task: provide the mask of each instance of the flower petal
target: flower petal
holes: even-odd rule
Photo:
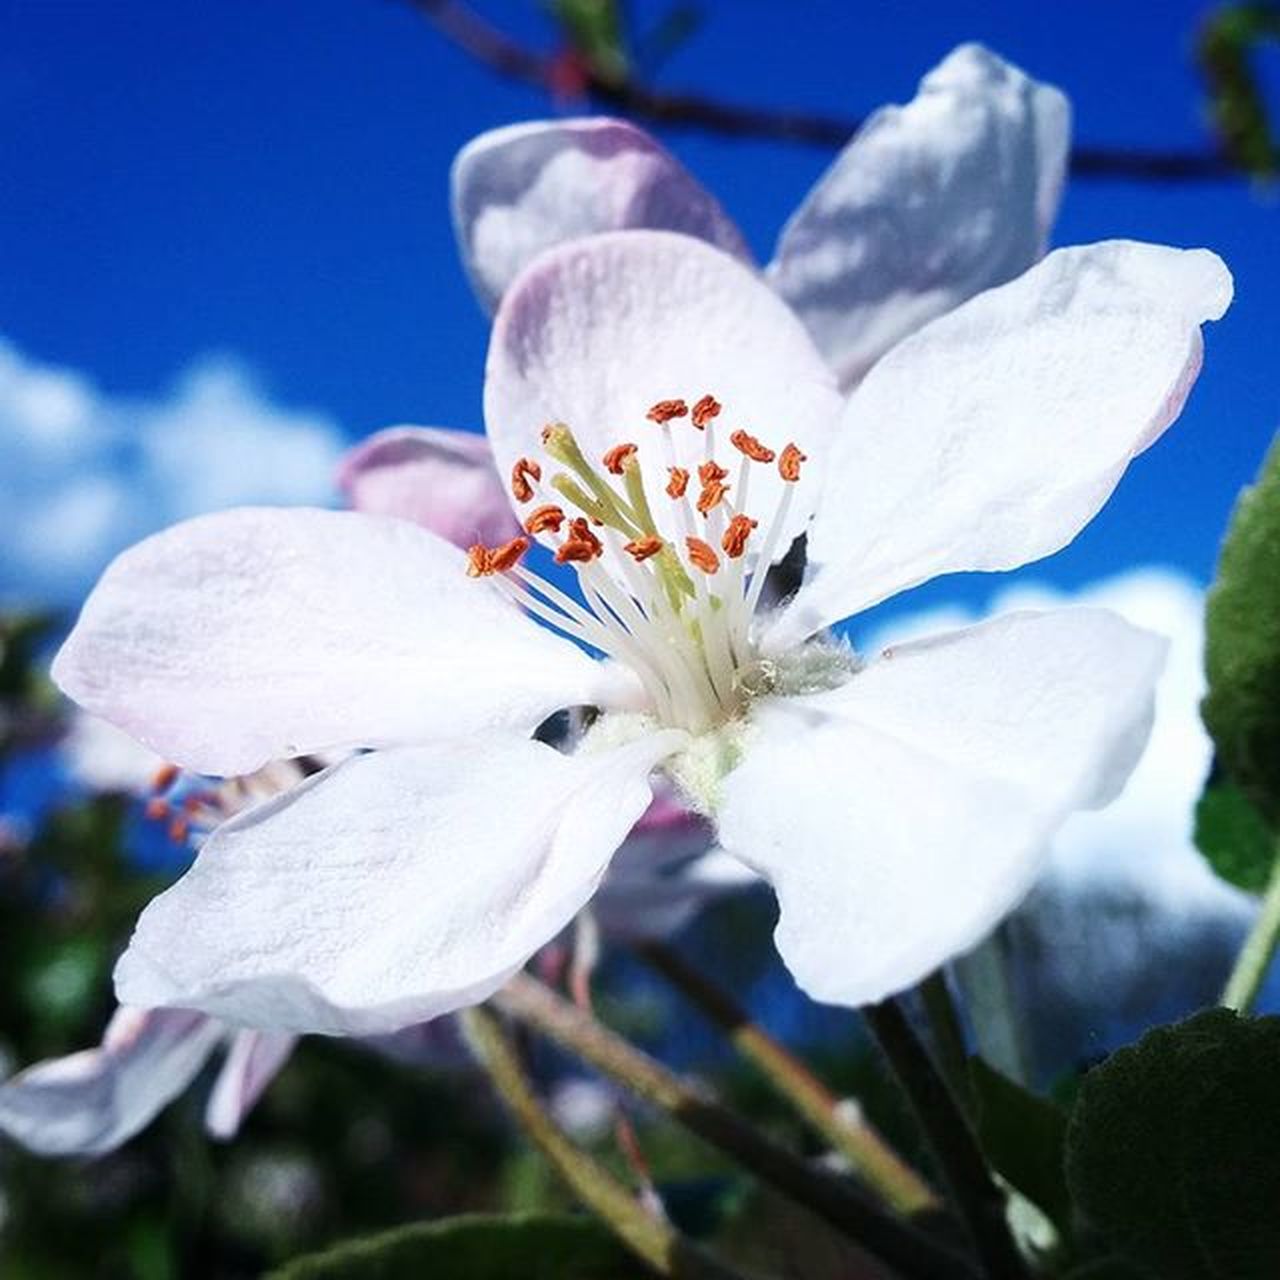
[[[942,963],[973,946],[1024,896],[1047,859],[1050,838],[1072,810],[1104,805],[1118,793],[1145,745],[1165,643],[1103,610],[1011,614],[979,626],[891,649],[836,691],[761,704],[758,741],[728,780],[719,831],[723,845],[771,881],[779,898],[778,948],[800,985],[816,999],[852,1006],[882,999],[911,985]]]
[[[668,460],[658,429],[645,413],[659,400],[714,395],[724,411],[704,433],[686,417],[671,422],[676,463],[691,469],[702,461],[709,431],[719,440],[715,457],[730,469],[730,486],[737,486],[737,455],[726,439],[730,429],[745,428],[776,449],[792,439],[811,459],[798,487],[809,495],[842,405],[828,369],[794,315],[755,275],[732,258],[696,239],[666,232],[634,231],[595,236],[547,251],[509,289],[495,322],[486,369],[485,412],[490,440],[503,472],[522,455],[541,456],[540,432],[547,422],[563,421],[571,427],[588,458],[597,460],[619,441],[636,443],[659,531],[672,540],[681,536],[674,505],[663,494]],[[767,519],[777,504],[784,484],[774,466],[754,466],[748,507]],[[787,527],[792,536],[802,530],[810,504],[799,494]],[[785,553],[791,537],[780,538],[777,555]]]
[[[247,774],[270,760],[327,750],[420,741],[497,727],[532,728],[559,706],[594,702],[605,673],[580,650],[526,618],[488,583],[467,578],[463,553],[405,521],[343,511],[244,509],[193,519],[146,540],[118,557],[95,589],[53,666],[54,679],[69,696],[163,755],[199,773]]]
[[[1035,82],[982,46],[961,45],[923,79],[916,98],[907,107],[884,107],[870,118],[809,193],[782,232],[767,278],[803,319],[845,387],[852,386],[881,355],[908,334],[982,290],[1014,278],[1042,256],[1062,188],[1069,143],[1070,113],[1067,99],[1054,87]]]
[[[1177,416],[1201,366],[1201,323],[1220,317],[1231,299],[1231,279],[1213,253],[1118,241],[1054,252],[1016,281],[988,291],[907,339],[877,365],[849,401],[810,534],[808,551],[820,567],[798,595],[768,642],[771,648],[810,633],[930,577],[957,570],[1002,570],[1025,564],[1064,547],[1103,505],[1131,459],[1151,444]]]
[[[191,1084],[226,1034],[226,1027],[202,1015],[181,1010],[152,1010],[122,1007],[114,1014],[100,1047],[40,1063],[0,1084],[0,1131],[41,1155],[99,1155],[114,1150],[143,1129],[170,1102]]]
[[[235,1032],[229,1052],[211,1091],[206,1110],[205,1125],[210,1135],[221,1140],[229,1140],[235,1137],[246,1116],[289,1059],[297,1040],[293,1034],[248,1030]]]
[[[115,977],[125,998],[214,1012],[247,1026],[342,1035],[376,1034],[432,1018],[486,997],[572,918],[594,891],[615,849],[650,801],[650,768],[684,741],[684,734],[657,733],[610,751],[569,758],[538,742],[502,735],[475,735],[454,742],[361,755],[317,775],[286,795],[239,816],[213,833],[186,876],[147,907]]]
[[[368,438],[344,457],[338,474],[337,483],[351,508],[370,514],[392,516],[414,522],[461,548],[480,542],[493,547],[521,533],[487,441],[479,433],[441,428],[405,426],[386,429]]]
[[[453,221],[462,259],[481,304],[491,313],[514,278],[540,251],[564,241],[604,231],[642,228],[671,230],[701,238],[750,263],[751,256],[739,232],[716,201],[677,160],[650,135],[626,121],[602,117],[526,123],[489,131],[473,139],[456,157],[451,176]]]

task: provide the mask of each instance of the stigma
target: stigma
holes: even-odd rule
[[[728,433],[726,451],[716,454],[716,428],[724,406],[709,392],[691,401],[672,396],[654,401],[638,431],[658,434],[666,465],[651,486],[644,474],[637,436],[616,441],[597,459],[588,457],[568,424],[551,422],[541,431],[542,457],[519,457],[510,472],[511,493],[523,515],[523,534],[499,546],[474,545],[467,553],[467,574],[489,580],[525,609],[573,639],[634,670],[660,722],[698,734],[720,728],[744,714],[754,693],[753,678],[759,667],[752,626],[768,569],[777,552],[805,455],[791,442],[776,450],[743,428]],[[535,541],[576,572],[581,598],[572,597],[523,563]],[[774,468],[783,484],[773,512],[748,511],[752,472]],[[678,466],[674,432],[697,436],[701,463]]]

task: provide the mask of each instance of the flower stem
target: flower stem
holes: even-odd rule
[[[660,1275],[678,1280],[741,1280],[738,1274],[680,1235],[665,1219],[650,1214],[611,1173],[576,1145],[554,1123],[537,1098],[525,1074],[516,1051],[497,1017],[485,1008],[475,1007],[462,1012],[462,1024],[467,1040],[517,1122],[577,1195],[630,1249]]]
[[[971,1104],[968,1070],[968,1056],[963,1028],[944,969],[938,969],[920,984],[918,991],[939,1067],[958,1102],[968,1110]]]
[[[1221,998],[1221,1004],[1244,1015],[1250,1011],[1265,978],[1280,939],[1280,843],[1278,843],[1270,880],[1262,899],[1261,910],[1238,956]]]
[[[975,1280],[976,1274],[968,1262],[908,1225],[883,1212],[841,1179],[806,1163],[728,1110],[702,1089],[684,1081],[594,1019],[527,974],[519,974],[490,1002],[517,1020],[540,1032],[659,1109],[776,1189],[817,1215],[865,1250],[897,1269],[903,1280]]]
[[[1006,1220],[1004,1197],[994,1182],[954,1094],[930,1058],[899,1005],[892,1000],[863,1008],[864,1017],[899,1081],[938,1162],[957,1209],[968,1228],[979,1259],[991,1280],[1029,1280],[1028,1268],[1015,1243]]]
[[[773,1086],[821,1136],[851,1161],[858,1176],[878,1193],[889,1206],[907,1215],[942,1209],[939,1198],[925,1180],[900,1157],[855,1106],[836,1097],[805,1064],[754,1022],[736,1000],[663,942],[645,942],[635,948],[643,959],[723,1031],[740,1054],[758,1068]]]
[[[956,960],[956,973],[965,999],[980,1053],[987,1061],[1016,1082],[1026,1085],[1030,1076],[1027,1047],[1018,1015],[1007,961],[1008,937],[1003,928],[999,928],[972,951]]]

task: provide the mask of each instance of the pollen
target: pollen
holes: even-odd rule
[[[689,412],[686,402],[682,399],[665,399],[657,402],[650,407],[646,414],[647,419],[657,424],[662,425],[673,419],[687,416]]]
[[[690,477],[689,471],[683,468],[673,466],[668,468],[669,474],[669,480],[665,490],[668,496],[675,500],[683,497],[687,489]]]
[[[488,576],[492,571],[490,564],[490,550],[481,544],[474,544],[467,550],[467,576],[474,578]]]
[[[711,395],[707,394],[699,399],[692,408],[691,421],[696,428],[701,430],[721,412],[722,405]]]
[[[156,770],[151,780],[151,789],[158,794],[168,790],[179,776],[180,770],[176,764],[170,763],[165,763]]]
[[[569,522],[569,535],[555,553],[556,563],[589,563],[603,554],[603,544],[593,531],[585,518],[578,517]]]
[[[489,564],[490,572],[501,573],[513,568],[523,557],[531,544],[527,538],[522,536],[518,536],[489,552]]]
[[[720,543],[728,558],[736,559],[742,555],[751,532],[758,527],[758,521],[739,513],[731,518]]]
[[[661,538],[656,536],[647,536],[624,544],[624,550],[638,562],[642,562],[659,553],[663,548],[665,544]]]
[[[534,509],[525,520],[524,527],[527,533],[535,536],[540,533],[548,531],[558,533],[566,517],[563,509],[555,504],[545,504]]]
[[[531,482],[540,481],[542,476],[541,466],[533,459],[522,457],[513,465],[511,475],[511,486],[513,494],[518,502],[528,502],[534,497],[534,490]]]
[[[708,575],[714,574],[718,571],[720,563],[719,558],[713,548],[706,542],[696,537],[690,536],[685,539],[690,562],[697,568]]]
[[[748,458],[753,461],[766,464],[773,462],[776,456],[775,452],[765,446],[756,438],[743,430],[737,430],[731,434],[729,442]]]
[[[145,818],[151,821],[158,821],[166,819],[171,814],[171,804],[166,800],[159,797],[154,797],[148,801],[144,811]]]
[[[637,453],[637,446],[633,443],[621,443],[609,449],[603,456],[603,465],[608,472],[615,475],[622,475],[627,461]]]
[[[799,480],[801,463],[807,460],[806,455],[793,443],[788,443],[782,451],[778,459],[778,468],[781,478],[789,483]]]
[[[714,481],[721,481],[728,477],[729,471],[722,467],[713,460],[709,459],[698,466],[698,476],[700,481],[704,486]]]
[[[718,477],[704,481],[702,490],[696,502],[696,508],[701,515],[706,516],[722,502],[729,487]]]

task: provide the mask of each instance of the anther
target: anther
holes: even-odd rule
[[[529,540],[522,536],[518,536],[490,551],[488,563],[490,573],[504,572],[514,567],[523,557],[530,545]]]
[[[603,552],[603,545],[600,539],[595,535],[586,519],[579,516],[569,522],[569,535],[564,543],[556,550],[555,557],[556,562],[562,564],[571,562],[580,563],[588,563],[600,556]]]
[[[562,508],[554,504],[545,504],[533,510],[525,520],[524,527],[527,533],[534,535],[547,531],[558,533],[565,519],[565,514]]]
[[[661,425],[675,418],[687,416],[689,411],[686,402],[681,399],[667,399],[654,403],[646,413],[646,418],[655,423]]]
[[[628,553],[638,562],[642,562],[659,553],[665,545],[662,539],[656,536],[647,536],[625,543],[624,550]]]
[[[144,817],[151,821],[159,821],[168,817],[171,812],[171,806],[168,801],[158,797],[155,797],[149,800],[144,810]]]
[[[728,557],[737,558],[742,555],[751,532],[758,526],[758,521],[739,513],[731,518],[721,540],[722,547]]]
[[[156,770],[151,781],[151,789],[158,794],[168,790],[171,785],[175,782],[180,772],[179,766],[172,763],[165,763]]]
[[[184,817],[180,817],[173,820],[168,827],[168,837],[175,844],[185,844],[189,834],[190,827],[188,819]]]
[[[773,462],[776,456],[775,452],[762,444],[759,440],[743,430],[737,430],[731,434],[730,441],[739,451],[752,461],[763,463]]]
[[[687,489],[690,477],[688,470],[673,466],[668,468],[670,478],[666,487],[666,492],[671,498],[676,499],[683,497]]]
[[[518,502],[528,502],[534,497],[534,491],[530,481],[540,481],[542,474],[540,465],[533,459],[523,457],[518,459],[512,467],[511,478],[511,489]]]
[[[713,548],[706,542],[698,538],[690,536],[685,539],[690,562],[697,568],[709,575],[716,573],[719,567],[719,558]]]
[[[698,476],[700,481],[704,486],[716,481],[726,480],[729,474],[728,470],[722,467],[713,460],[708,459],[698,467]]]
[[[704,480],[703,488],[696,502],[696,508],[700,514],[705,516],[721,503],[729,487],[719,477]]]
[[[798,481],[800,474],[800,464],[807,460],[806,455],[793,443],[789,443],[783,449],[778,459],[778,468],[780,476],[784,481],[791,482]]]
[[[603,456],[603,465],[609,473],[622,476],[627,459],[635,455],[638,447],[632,443],[621,443],[610,448]]]
[[[474,544],[467,550],[467,576],[474,578],[487,576],[493,572],[491,568],[491,558],[489,549],[481,544]]]
[[[701,397],[694,405],[692,409],[691,420],[694,426],[701,430],[714,418],[720,414],[722,406],[712,395],[708,394]]]

